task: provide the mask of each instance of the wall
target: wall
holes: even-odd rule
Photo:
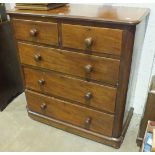
[[[6,8],[7,10],[12,9],[14,8],[15,4],[16,3],[5,3]]]
[[[133,63],[132,68],[132,73],[130,77],[130,82],[129,86],[128,97],[127,102],[131,102],[132,103],[135,110],[134,112],[140,114],[142,114],[145,103],[147,98],[147,94],[150,80],[150,76],[155,73],[155,48],[155,4],[135,4],[113,3],[113,5],[118,5],[135,7],[150,8],[151,12],[149,20],[145,38],[142,51],[139,53],[134,53]],[[14,3],[10,3],[12,4],[7,4],[7,8],[12,8],[14,7]]]
[[[131,82],[129,87],[130,87],[128,95],[128,99],[127,101],[132,103],[134,108],[135,108],[135,113],[142,114],[143,110],[147,97],[149,85],[151,78],[151,74],[155,73],[155,64],[154,60],[155,50],[155,17],[155,4],[120,4],[118,5],[126,6],[139,7],[146,8],[150,8],[151,11],[148,23],[148,25],[147,29],[143,46],[141,53],[138,53],[138,56],[135,60],[134,58],[133,64],[137,62],[139,62],[137,66],[132,66],[132,69],[134,69],[134,74],[131,74],[130,81],[133,81]],[[137,55],[136,52],[135,55]]]

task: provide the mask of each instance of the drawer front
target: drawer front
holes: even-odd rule
[[[58,32],[57,23],[44,22],[38,21],[31,21],[23,20],[13,19],[13,26],[16,39],[25,41],[29,41],[33,42],[46,44],[53,45],[58,45]]]
[[[19,43],[19,50],[21,62],[24,64],[35,66],[52,70],[68,74],[73,75],[87,79],[90,79],[99,81],[112,84],[116,84],[118,80],[119,66],[119,60],[117,60],[106,58],[83,54],[72,52],[64,51],[56,49],[49,48],[38,46],[27,44]]]
[[[78,105],[67,102],[50,97],[35,93],[34,92],[26,91],[26,99],[27,97],[28,108],[32,111],[51,117],[77,126],[102,134],[107,136],[111,136],[112,134],[113,125],[114,117],[113,115],[108,114],[94,110],[88,108],[82,107]]]
[[[54,73],[45,72],[28,68],[23,69],[25,77],[26,88],[30,89],[44,93],[60,97],[74,101],[84,104],[87,106],[94,107],[100,110],[104,110],[109,112],[114,113],[115,106],[116,90],[115,88],[105,86],[96,84],[91,82],[88,82],[81,80],[69,77]]]
[[[85,26],[75,25],[66,24],[62,24],[62,46],[64,47],[73,48],[77,49],[88,50],[101,53],[117,55],[118,56],[120,56],[121,52],[122,41],[122,37],[123,31],[118,29],[102,28]]]

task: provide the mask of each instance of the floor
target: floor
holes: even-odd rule
[[[77,152],[81,152],[87,151],[92,152],[96,151],[97,152],[104,152],[111,151],[109,152],[117,151],[126,152],[139,151],[139,147],[137,147],[136,142],[136,138],[140,119],[140,115],[134,114],[133,118],[127,133],[124,141],[120,149],[115,149],[111,147],[92,141],[63,131],[35,121],[29,118],[27,114],[25,106],[26,106],[25,95],[23,94],[18,97],[11,103],[9,105],[4,111],[0,113],[0,152],[4,151],[13,152],[13,151],[20,152],[20,151],[25,152],[29,151],[40,152],[57,152],[57,151],[61,152],[66,151],[70,152],[72,151]]]

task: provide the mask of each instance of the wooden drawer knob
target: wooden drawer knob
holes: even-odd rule
[[[34,60],[37,61],[37,62],[42,60],[42,58],[40,54],[36,54],[35,56],[34,54]]]
[[[88,64],[90,65],[86,65],[85,68],[85,72],[87,73],[91,73],[93,69],[92,65]]]
[[[45,80],[43,79],[39,80],[38,81],[39,85],[41,85],[41,86],[45,84]]]
[[[92,119],[93,118],[90,117],[86,118],[85,123],[85,127],[88,128],[90,127]]]
[[[47,107],[46,103],[42,103],[40,106],[41,110],[45,110]]]
[[[30,31],[30,35],[33,37],[37,36],[38,32],[36,29],[31,29]]]
[[[93,39],[90,37],[88,38],[86,38],[84,42],[85,44],[85,48],[87,49],[91,48],[91,47],[93,43]]]
[[[85,99],[88,100],[89,100],[93,97],[91,92],[87,92],[85,95]]]

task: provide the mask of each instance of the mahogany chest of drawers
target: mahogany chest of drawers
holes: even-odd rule
[[[67,4],[69,5],[48,11],[30,11],[14,10],[7,12],[10,16],[15,37],[17,41],[19,57],[21,64],[27,102],[27,108],[29,116],[36,120],[64,130],[114,147],[119,148],[123,140],[133,112],[132,106],[126,103],[126,99],[133,51],[141,50],[149,13],[149,9],[132,8],[108,6],[80,5]]]

